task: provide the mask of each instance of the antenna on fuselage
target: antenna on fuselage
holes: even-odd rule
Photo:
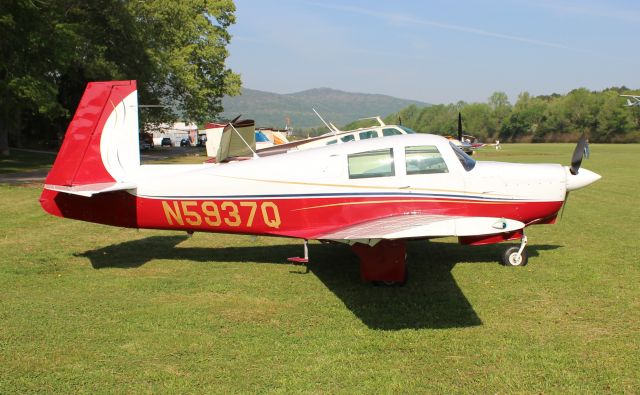
[[[337,137],[336,130],[330,126],[314,108],[311,109],[314,111],[314,112],[320,119],[325,125],[333,134],[333,135]]]

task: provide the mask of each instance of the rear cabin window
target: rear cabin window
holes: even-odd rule
[[[394,176],[395,174],[393,151],[390,147],[387,149],[376,150],[357,153],[348,155],[349,178],[352,179],[382,177]]]
[[[425,146],[411,146],[405,148],[406,170],[406,175],[425,174],[448,173],[448,169],[440,153],[436,147],[431,145],[427,145]]]
[[[383,138],[384,137],[396,135],[401,135],[402,133],[402,132],[396,129],[392,128],[386,128],[382,130],[383,134]]]
[[[359,138],[360,140],[372,138],[377,138],[378,136],[378,135],[377,131],[371,130],[367,131],[364,131],[359,133]]]

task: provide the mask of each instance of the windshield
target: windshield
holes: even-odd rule
[[[457,146],[451,142],[450,141],[450,145],[454,151],[460,162],[466,171],[470,171],[471,170],[475,167],[476,163],[477,162],[473,159],[463,151]]]

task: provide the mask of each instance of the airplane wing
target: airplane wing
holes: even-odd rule
[[[422,214],[410,214],[382,218],[353,225],[314,237],[316,239],[320,239],[347,242],[351,244],[357,242],[373,245],[383,239],[395,239],[433,237],[486,235],[510,232],[524,228],[525,224],[519,221],[504,218],[490,217],[476,217],[454,216]]]

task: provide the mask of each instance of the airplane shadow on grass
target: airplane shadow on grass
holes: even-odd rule
[[[504,250],[505,245],[492,245],[477,247],[462,246],[452,243],[440,243],[417,241],[408,243],[408,260],[409,282],[403,287],[392,287],[376,286],[361,282],[358,261],[347,245],[335,245],[311,244],[309,271],[316,276],[369,328],[387,330],[467,327],[481,325],[481,321],[457,284],[451,272],[458,262],[498,265],[497,261]],[[206,248],[198,247],[176,248],[176,245],[186,240],[187,236],[153,236],[143,239],[129,241],[95,250],[90,250],[78,255],[89,259],[95,269],[108,268],[137,268],[154,259],[167,259],[188,260],[206,263],[242,261],[272,264],[288,264],[286,257],[300,255],[302,248],[302,243],[280,245],[240,247]],[[527,249],[530,257],[538,256],[540,251],[561,248],[554,245],[529,245]],[[292,265],[291,274],[302,274],[305,270]]]

